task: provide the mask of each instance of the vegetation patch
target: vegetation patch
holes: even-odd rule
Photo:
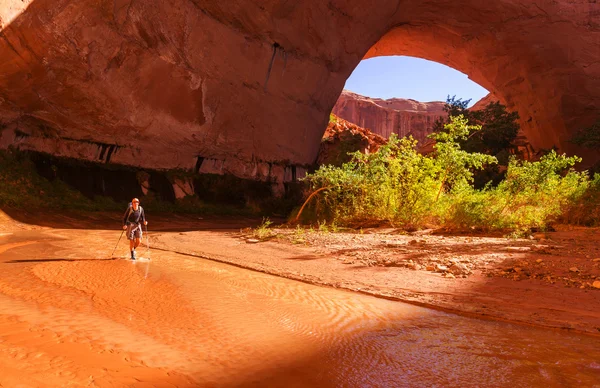
[[[593,216],[586,218],[582,214],[596,214],[600,201],[597,194],[600,187],[600,176],[590,178],[586,172],[577,172],[572,168],[580,159],[550,152],[538,161],[519,161],[513,156],[509,160],[504,179],[495,186],[488,184],[481,188],[474,187],[474,172],[498,163],[497,157],[478,152],[470,152],[462,147],[464,142],[475,137],[482,127],[469,125],[465,116],[453,116],[443,130],[429,135],[435,141],[434,152],[428,155],[421,155],[416,150],[416,141],[411,138],[398,139],[394,136],[376,152],[368,154],[353,152],[351,161],[339,167],[328,165],[307,176],[312,192],[321,191],[312,198],[307,215],[317,220],[329,220],[339,225],[366,226],[389,224],[409,230],[431,227],[439,227],[451,229],[507,230],[521,233],[535,229],[543,230],[559,219],[596,225],[598,218]]]
[[[57,158],[47,155],[12,150],[0,151],[0,206],[12,208],[87,211],[123,211],[128,201],[135,196],[141,198],[144,207],[154,213],[175,213],[255,216],[260,210],[239,204],[227,203],[203,199],[196,195],[190,195],[175,201],[171,184],[166,173],[155,171],[148,172],[125,167],[121,168],[105,164],[101,165],[75,160]],[[148,181],[151,187],[147,194],[143,195],[139,181]]]

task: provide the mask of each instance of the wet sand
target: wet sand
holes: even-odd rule
[[[309,283],[340,288],[479,318],[491,319],[600,336],[600,289],[592,287],[595,278],[600,279],[600,229],[576,228],[568,231],[548,233],[545,240],[516,240],[499,237],[473,236],[418,236],[389,234],[390,230],[374,230],[364,235],[349,234],[317,233],[313,239],[305,233],[301,244],[293,243],[296,231],[280,230],[282,237],[254,244],[248,244],[247,233],[219,231],[183,231],[179,233],[155,233],[153,239],[155,248],[214,260]],[[468,261],[473,271],[463,278],[449,278],[436,271],[426,270],[427,266],[439,261],[441,255]],[[418,262],[422,263],[418,271],[411,267]]]
[[[318,272],[307,263],[328,262],[310,248],[281,243],[246,244],[235,235],[239,221],[192,221],[179,219],[151,224],[150,235],[156,249],[138,251],[152,260],[133,263],[122,258],[128,253],[125,241],[121,241],[115,258],[110,256],[120,232],[99,219],[73,219],[63,215],[30,224],[20,223],[0,214],[0,385],[5,386],[107,386],[424,386],[492,386],[591,386],[600,380],[600,346],[599,338],[468,318],[328,287],[321,287],[202,259],[201,254],[266,271],[278,260],[277,271],[286,276],[324,283],[332,273]],[[335,272],[363,273],[344,265]],[[332,271],[324,263],[320,271]]]

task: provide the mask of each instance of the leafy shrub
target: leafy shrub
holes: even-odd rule
[[[583,129],[577,132],[573,137],[571,141],[576,144],[592,149],[596,149],[600,148],[600,118],[591,126]]]
[[[586,172],[575,172],[572,167],[582,159],[558,154],[552,150],[537,162],[519,161],[513,157],[509,161],[505,178],[494,188],[490,183],[481,189],[473,188],[473,172],[497,163],[496,157],[479,153],[468,152],[461,148],[461,141],[480,130],[481,126],[470,126],[464,116],[453,117],[443,131],[429,135],[436,140],[435,153],[424,157],[416,151],[416,140],[391,136],[388,143],[372,154],[353,153],[351,161],[339,167],[324,166],[306,178],[314,192],[321,190],[312,204],[313,212],[317,219],[328,219],[343,225],[371,224],[384,222],[410,229],[433,225],[455,229],[474,228],[489,230],[500,229],[520,232],[533,228],[544,229],[550,223],[569,213],[571,220],[588,224],[597,223],[600,186],[600,177],[590,180]],[[588,211],[595,205],[596,213]],[[583,217],[587,213],[595,216]]]
[[[435,210],[441,191],[449,190],[472,181],[471,169],[481,168],[485,163],[492,163],[496,160],[491,156],[475,153],[468,153],[462,150],[456,140],[480,128],[468,126],[463,116],[453,118],[446,132],[431,135],[437,140],[435,157],[426,157],[416,151],[416,140],[409,138],[398,139],[395,135],[391,136],[387,144],[383,146],[375,153],[367,154],[356,152],[352,154],[352,161],[344,164],[339,168],[331,166],[323,166],[307,178],[314,190],[328,188],[315,201],[314,208],[318,217],[338,221],[345,224],[383,221],[411,228],[415,228],[433,221],[439,215]]]
[[[259,240],[263,241],[275,236],[277,234],[271,229],[271,225],[274,223],[267,217],[263,219],[261,225],[260,225],[252,231],[252,233],[253,237]]]
[[[444,172],[443,179],[443,183],[452,186],[457,186],[461,187],[465,185],[473,182],[473,170],[481,170],[487,165],[497,163],[497,159],[492,156],[476,152],[469,152],[462,149],[460,142],[466,140],[471,134],[481,130],[482,126],[473,126],[469,125],[467,120],[463,115],[451,116],[449,124],[446,123],[444,132],[435,132],[429,136],[437,142],[434,146],[435,152],[433,156],[435,163],[440,166]]]
[[[490,180],[495,186],[503,179],[505,168],[498,168],[498,166],[507,166],[510,155],[519,152],[517,148],[513,147],[513,143],[517,137],[520,127],[518,122],[519,116],[517,112],[509,112],[505,106],[498,102],[491,102],[478,111],[467,108],[470,101],[448,96],[444,109],[448,113],[448,117],[439,119],[434,123],[433,132],[445,132],[447,124],[451,123],[452,117],[463,116],[472,125],[481,126],[481,130],[471,133],[467,136],[458,139],[461,148],[469,152],[479,152],[497,157],[497,164],[489,164],[474,173],[474,183],[476,188],[483,188]]]
[[[600,174],[595,174],[593,178],[584,185],[580,189],[574,196],[573,200],[569,202],[559,218],[561,222],[578,225],[589,226],[600,226]]]
[[[379,151],[371,154],[353,153],[351,162],[345,163],[339,168],[331,166],[323,166],[308,178],[313,189],[329,187],[316,201],[315,206],[319,218],[337,220],[343,223],[373,220],[382,220],[393,222],[398,219],[405,223],[410,224],[420,217],[424,216],[423,212],[433,200],[435,189],[438,185],[435,173],[430,170],[437,168],[430,160],[418,154],[415,149],[416,141],[411,138],[402,140],[393,135],[387,144],[381,147]]]
[[[577,157],[567,157],[551,151],[537,162],[519,161],[513,158],[509,163],[505,179],[495,188],[487,187],[481,190],[476,190],[471,187],[466,187],[448,199],[453,202],[453,210],[449,215],[448,223],[456,226],[489,229],[508,229],[522,231],[533,228],[543,229],[551,222],[557,219],[569,205],[578,201],[589,183],[587,173],[574,171],[570,168],[581,159]]]

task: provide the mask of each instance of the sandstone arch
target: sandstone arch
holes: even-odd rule
[[[404,54],[435,60],[458,69],[520,111],[525,130],[536,146],[569,148],[567,140],[572,131],[594,120],[600,108],[600,3],[584,0],[495,1],[337,0],[286,1],[266,0],[262,2],[198,0],[94,0],[0,0],[0,121],[4,128],[0,134],[0,145],[47,151],[56,155],[98,160],[101,150],[114,145],[110,162],[156,168],[182,168],[204,172],[228,172],[254,179],[291,179],[291,166],[300,168],[313,162],[329,114],[348,76],[364,56]]]

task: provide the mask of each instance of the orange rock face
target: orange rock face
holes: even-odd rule
[[[528,2],[513,0],[452,2],[380,0],[376,7],[361,1],[279,1],[151,0],[136,2],[129,0],[0,0],[0,146],[39,150],[61,156],[154,168],[181,168],[203,172],[232,173],[244,178],[284,180],[315,160],[330,113],[349,75],[363,58],[384,55],[410,55],[437,61],[462,71],[497,96],[509,109],[519,111],[523,130],[536,149],[555,146],[567,151],[575,149],[568,141],[573,132],[596,121],[600,107],[600,3],[587,0],[539,0]]]
[[[470,109],[475,111],[484,109],[486,107],[491,103],[499,102],[499,99],[494,96],[495,95],[489,94],[483,98],[475,103]]]
[[[348,153],[359,151],[365,153],[370,153],[375,152],[383,145],[387,142],[384,138],[367,129],[358,126],[339,117],[334,114],[327,127],[322,140],[317,160],[317,165],[330,165],[341,166],[342,164],[351,160],[351,158]]]
[[[437,119],[447,117],[447,113],[443,109],[445,104],[441,102],[419,102],[414,100],[395,98],[386,100],[366,97],[344,90],[333,109],[334,114],[367,129],[387,139],[393,133],[401,137],[410,135],[421,143],[426,140],[426,136],[432,132],[433,125]]]

